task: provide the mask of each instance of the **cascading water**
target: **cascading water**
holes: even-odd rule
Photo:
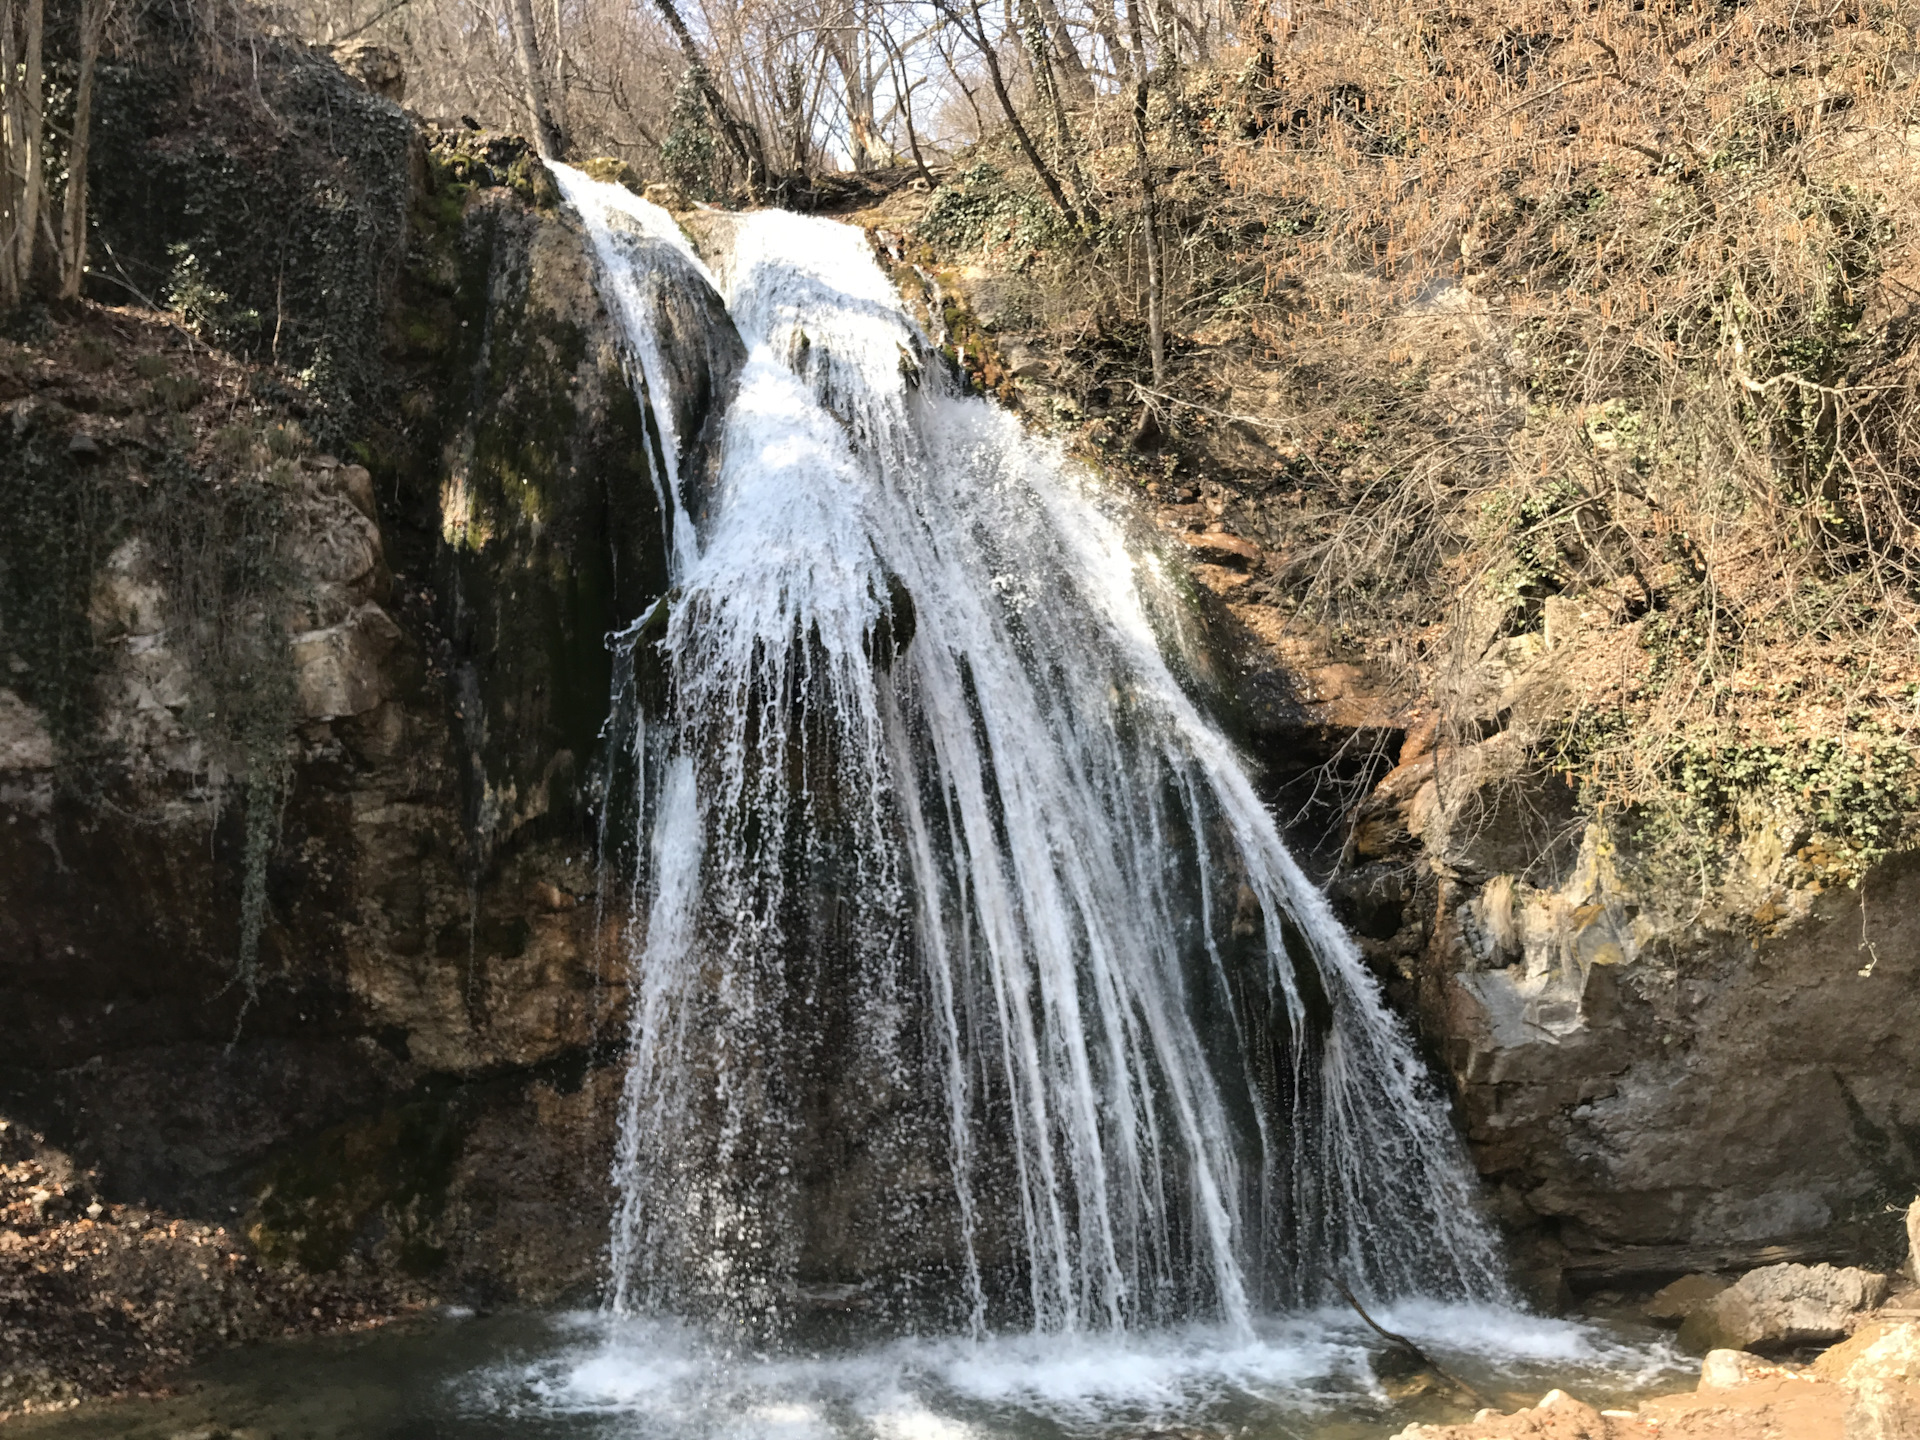
[[[556,166],[563,193],[584,218],[659,427],[673,589],[629,634],[617,732],[632,770],[635,892],[630,1063],[617,1164],[610,1293],[614,1311],[676,1313],[751,1339],[827,1311],[986,1330],[1115,1331],[1200,1319],[1246,1335],[1257,1312],[1318,1302],[1336,1282],[1368,1297],[1498,1298],[1498,1263],[1442,1106],[1325,901],[1294,864],[1233,749],[1177,678],[1180,601],[1152,554],[1130,552],[1115,501],[991,403],[961,394],[857,229],[776,211],[715,219],[732,233],[708,273],[667,215],[621,189]],[[746,354],[729,334],[686,333],[717,287]],[[727,398],[696,445],[688,375]]]

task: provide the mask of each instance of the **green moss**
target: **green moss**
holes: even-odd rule
[[[644,187],[640,176],[628,162],[614,157],[593,157],[576,162],[576,168],[594,180],[621,185],[637,194],[641,193]]]
[[[271,1163],[255,1180],[246,1234],[265,1263],[315,1272],[338,1272],[362,1256],[391,1260],[405,1273],[423,1278],[443,1266],[447,1253],[439,1231],[448,1192],[470,1123],[458,1098],[445,1102],[429,1098],[398,1106],[379,1115],[333,1127]]]
[[[1653,878],[1682,886],[1718,883],[1753,822],[1779,826],[1787,816],[1804,830],[1794,856],[1799,879],[1822,884],[1855,883],[1871,867],[1910,845],[1912,817],[1920,814],[1920,768],[1910,736],[1877,719],[1856,716],[1841,733],[1758,743],[1713,726],[1657,741],[1636,733],[1625,710],[1584,715],[1562,727],[1548,742],[1555,765],[1576,781],[1585,807],[1598,814],[1613,810],[1615,827]],[[1626,807],[1608,806],[1629,767],[1637,767],[1651,783]]]

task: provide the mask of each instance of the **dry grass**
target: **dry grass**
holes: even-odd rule
[[[1469,9],[1360,0],[1295,9],[1269,50],[1233,53],[1156,100],[1167,203],[1174,376],[1158,403],[1188,468],[1232,471],[1243,526],[1278,552],[1268,593],[1446,709],[1457,733],[1486,726],[1530,634],[1552,643],[1559,699],[1537,713],[1537,747],[1579,782],[1589,809],[1637,816],[1643,840],[1704,873],[1753,826],[1790,810],[1831,874],[1849,875],[1895,846],[1913,808],[1920,469],[1920,257],[1920,59],[1913,50],[1920,5],[1541,0]],[[1144,357],[1124,155],[1116,144],[1085,158],[1109,220],[1096,267],[1020,232],[982,244],[1045,299],[1032,316],[1067,356],[1060,384],[1083,410],[1121,409],[1142,393]]]

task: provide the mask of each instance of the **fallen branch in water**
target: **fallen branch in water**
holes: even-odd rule
[[[1408,1354],[1422,1367],[1473,1399],[1487,1403],[1490,1398],[1476,1387],[1452,1374],[1440,1366],[1409,1338],[1387,1329],[1379,1324],[1363,1307],[1341,1278],[1336,1275],[1332,1277],[1332,1282],[1350,1306],[1370,1328],[1393,1345]]]

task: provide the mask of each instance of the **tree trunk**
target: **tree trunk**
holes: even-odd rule
[[[62,221],[60,295],[67,300],[79,298],[86,270],[87,236],[86,230],[87,186],[94,79],[101,37],[113,0],[83,0],[79,31],[79,67],[76,88],[74,121],[68,159],[68,176]]]
[[[1051,36],[1054,61],[1068,98],[1077,104],[1091,99],[1094,93],[1091,79],[1055,0],[1033,0]]]
[[[1128,51],[1119,31],[1113,0],[1093,0],[1092,9],[1094,29],[1103,41],[1114,64],[1117,79],[1121,66],[1129,62]]]
[[[564,16],[562,0],[553,0],[552,10],[554,47],[550,101],[552,116],[560,136],[571,138],[573,134],[568,91],[568,73],[569,63],[565,42]]]
[[[908,82],[906,61],[892,37],[883,27],[881,33],[888,52],[890,67],[894,73],[899,95],[899,104],[905,127],[910,151],[919,177],[932,189],[936,183],[924,160],[917,136],[912,111],[911,96],[914,84]]]
[[[1156,195],[1148,146],[1148,78],[1139,8],[1146,0],[1128,0],[1127,11],[1132,54],[1133,106],[1132,126],[1140,192],[1148,295],[1148,317],[1151,365],[1155,391],[1165,391],[1165,354]],[[1147,429],[1143,415],[1142,432]]]
[[[44,73],[43,68],[44,0],[25,0],[25,39],[22,60],[22,187],[16,243],[17,276],[23,290],[36,284],[39,238],[45,179],[44,134]]]
[[[23,286],[18,263],[18,242],[25,157],[24,135],[25,109],[17,84],[8,83],[0,88],[0,310],[11,309],[19,300]],[[10,0],[0,6],[0,75],[11,78],[18,73],[17,14]]]
[[[850,53],[845,35],[835,27],[821,31],[822,43],[842,79],[843,93],[849,121],[849,144],[854,170],[866,173],[892,160],[891,148],[878,133],[875,121],[874,78],[858,60],[858,49]]]
[[[530,0],[508,0],[507,15],[521,70],[526,102],[532,120],[536,149],[545,160],[563,159],[564,139],[554,119],[549,99],[546,73],[541,63],[535,26]]]

